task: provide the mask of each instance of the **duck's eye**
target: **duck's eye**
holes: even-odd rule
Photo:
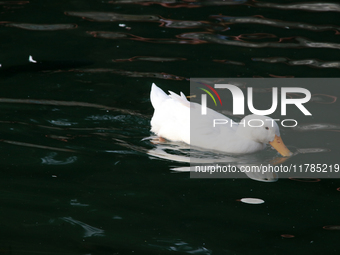
[[[264,128],[267,130],[269,130],[269,128],[267,127]]]

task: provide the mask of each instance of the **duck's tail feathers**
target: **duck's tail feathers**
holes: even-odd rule
[[[157,107],[162,104],[161,103],[167,99],[169,99],[169,96],[161,89],[154,83],[153,82],[150,95],[150,99],[152,104],[155,109]]]
[[[187,99],[185,95],[181,92],[180,91],[180,95],[177,94],[171,91],[169,91],[170,95],[169,96],[173,99],[188,107],[190,107],[190,103]]]

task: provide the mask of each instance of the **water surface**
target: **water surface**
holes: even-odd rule
[[[230,0],[226,1],[140,1],[136,0],[96,1],[0,1],[1,37],[0,69],[1,91],[0,105],[1,115],[1,224],[0,251],[5,254],[286,254],[337,254],[339,250],[339,192],[340,182],[336,179],[280,179],[275,182],[261,182],[250,179],[190,179],[189,173],[170,170],[188,166],[187,163],[160,158],[146,153],[158,146],[143,138],[150,136],[150,121],[153,111],[149,98],[152,81],[165,90],[189,94],[189,77],[339,77],[339,4],[298,1],[281,1],[263,2]],[[314,94],[310,106],[313,116],[293,115],[300,123],[298,128],[281,130],[286,145],[312,153],[300,153],[288,163],[338,163],[339,125],[339,88],[320,85],[307,88]],[[265,203],[244,203],[244,198],[258,198]],[[266,88],[258,87],[256,94],[266,93]]]

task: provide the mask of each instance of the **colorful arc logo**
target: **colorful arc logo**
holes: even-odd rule
[[[205,86],[211,90],[217,97],[222,107],[222,102],[220,97],[216,90],[214,88],[207,84],[199,82],[201,84]],[[200,89],[207,93],[213,100],[215,104],[216,107],[217,105],[216,101],[212,93],[206,89],[202,88],[198,88]]]

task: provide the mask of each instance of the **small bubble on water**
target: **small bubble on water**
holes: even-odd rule
[[[261,204],[265,202],[264,200],[256,198],[243,198],[238,201],[240,201],[244,203],[251,204]]]

